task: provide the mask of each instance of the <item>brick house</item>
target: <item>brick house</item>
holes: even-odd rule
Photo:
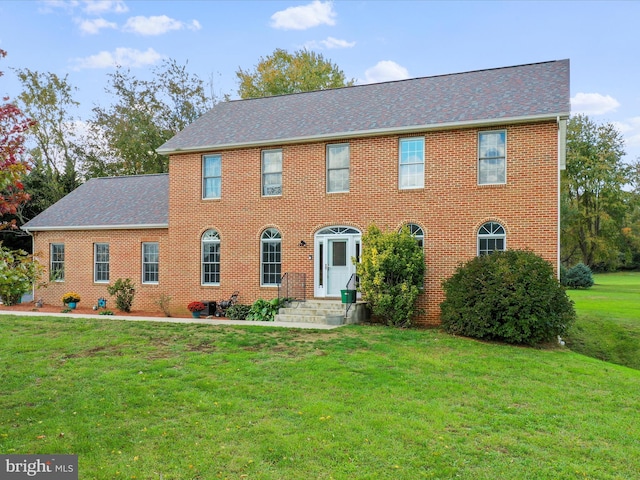
[[[222,102],[158,149],[170,157],[170,174],[93,179],[23,226],[34,237],[34,250],[51,271],[60,275],[36,295],[53,304],[67,290],[75,290],[89,298],[104,296],[107,284],[118,278],[131,277],[138,286],[134,308],[151,308],[162,293],[172,296],[176,312],[192,300],[220,300],[239,290],[241,304],[276,297],[282,274],[304,274],[304,297],[336,300],[356,269],[350,259],[360,255],[361,236],[372,222],[383,230],[398,230],[406,224],[424,248],[427,271],[420,303],[427,314],[418,320],[424,324],[438,323],[442,281],[451,275],[458,264],[480,254],[506,248],[531,249],[557,266],[559,262],[559,174],[564,162],[564,135],[569,111],[569,60],[548,62],[273,97]]]

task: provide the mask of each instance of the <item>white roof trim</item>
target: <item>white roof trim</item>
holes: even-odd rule
[[[152,229],[165,229],[169,227],[168,223],[166,224],[143,224],[129,225],[125,224],[119,225],[99,225],[77,226],[54,226],[28,227],[22,226],[21,229],[27,232],[36,231],[68,231],[105,230],[129,230]]]
[[[158,154],[172,154],[211,151],[226,149],[234,149],[261,146],[267,146],[318,141],[323,141],[335,139],[343,139],[394,134],[413,133],[428,130],[438,130],[493,126],[497,125],[547,121],[566,118],[570,117],[570,112],[526,116],[497,118],[433,124],[397,127],[348,132],[337,132],[329,134],[268,140],[261,140],[249,142],[223,144],[176,149],[156,149]]]

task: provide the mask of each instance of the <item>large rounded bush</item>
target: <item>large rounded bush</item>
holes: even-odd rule
[[[443,328],[449,333],[478,338],[504,341],[510,343],[534,345],[548,341],[564,334],[575,319],[573,304],[556,278],[551,264],[530,251],[509,250],[475,258],[457,268],[453,276],[444,282],[445,299],[441,306]]]

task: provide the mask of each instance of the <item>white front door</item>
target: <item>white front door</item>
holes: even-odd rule
[[[316,234],[314,245],[315,258],[314,277],[314,296],[319,297],[341,297],[341,290],[347,288],[347,284],[355,272],[355,266],[351,258],[359,258],[361,235],[359,231],[351,227],[330,227],[322,230]]]

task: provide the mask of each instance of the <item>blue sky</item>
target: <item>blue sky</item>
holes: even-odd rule
[[[213,79],[216,94],[237,97],[236,72],[240,67],[248,71],[277,48],[293,51],[303,48],[314,50],[338,65],[350,79],[365,83],[461,72],[568,58],[571,62],[572,113],[587,113],[595,122],[612,122],[624,135],[628,161],[640,158],[640,1],[320,1],[166,1],[2,0],[0,4],[0,47],[9,53],[0,63],[0,95],[17,96],[22,90],[11,68],[24,68],[67,76],[70,84],[78,88],[75,97],[82,104],[76,115],[81,119],[89,119],[93,105],[109,106],[110,100],[104,90],[116,64],[126,67],[138,78],[150,78],[150,71],[165,58],[173,59],[204,80]]]

